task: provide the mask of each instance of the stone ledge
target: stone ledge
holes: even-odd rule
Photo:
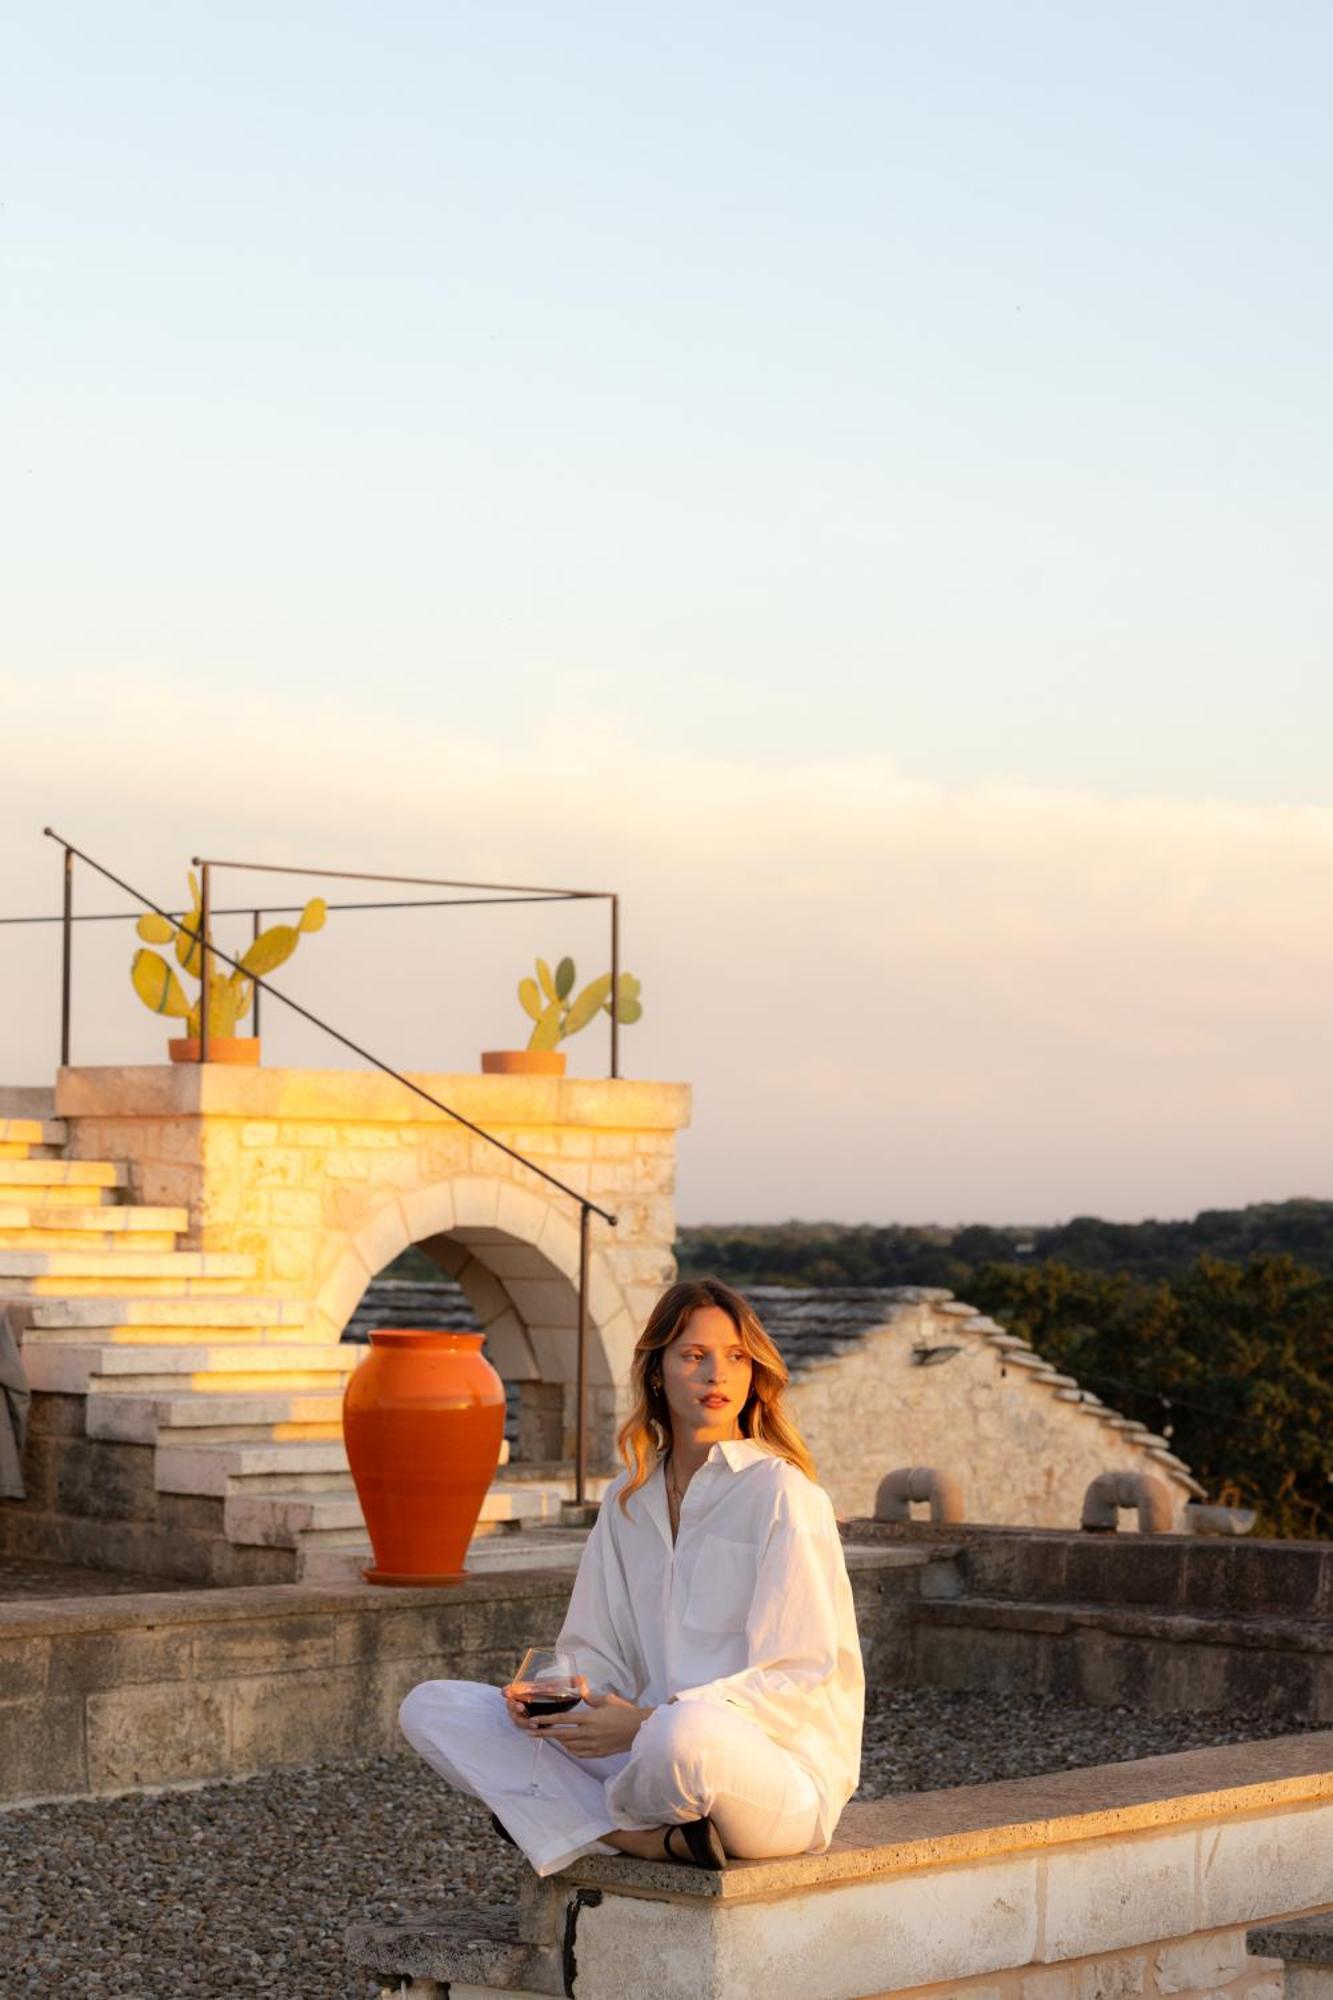
[[[382,1587],[356,1582],[323,1585],[289,1584],[118,1594],[100,1598],[51,1598],[0,1602],[0,1640],[144,1628],[148,1625],[205,1624],[323,1613],[390,1613],[510,1599],[540,1598],[567,1592],[577,1563],[573,1556],[567,1566],[493,1571],[448,1587]]]
[[[564,1996],[566,1989],[561,1951],[551,1945],[536,1944],[521,1938],[515,1913],[496,1909],[461,1912],[454,1908],[438,1912],[425,1910],[397,1921],[369,1921],[352,1924],[347,1933],[347,1952],[353,1963],[397,1981],[416,1980],[439,1982],[448,1989],[460,1984],[486,1989]]]
[[[1033,1850],[1333,1801],[1333,1731],[1322,1731],[924,1794],[848,1806],[833,1844],[825,1854],[772,1861],[738,1861],[720,1873],[620,1858],[586,1857],[560,1876],[561,1881],[630,1895],[690,1904],[706,1901],[729,1904]]]
[[[60,1070],[55,1094],[60,1116],[131,1119],[200,1116],[449,1126],[455,1122],[380,1072],[165,1064],[148,1066],[74,1067]],[[687,1084],[628,1079],[494,1077],[471,1073],[406,1073],[412,1082],[483,1127],[566,1126],[675,1131],[690,1123],[692,1090]]]
[[[1289,1964],[1315,1965],[1333,1969],[1333,1909],[1318,1915],[1250,1929],[1246,1940],[1249,1951],[1256,1956],[1282,1959]]]
[[[1321,1619],[1296,1620],[1269,1616],[1242,1617],[1226,1612],[1206,1613],[1195,1610],[1149,1609],[1082,1603],[1023,1602],[1007,1598],[961,1597],[923,1601],[915,1616],[932,1624],[1060,1634],[1091,1628],[1117,1636],[1154,1638],[1179,1643],[1333,1653],[1333,1626]]]

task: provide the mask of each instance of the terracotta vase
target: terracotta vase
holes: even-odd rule
[[[554,1051],[525,1049],[482,1052],[481,1060],[482,1071],[486,1074],[564,1076],[566,1068],[566,1054],[562,1051]]]
[[[376,1558],[363,1573],[368,1581],[384,1584],[429,1585],[463,1581],[466,1550],[499,1460],[504,1431],[505,1393],[500,1378],[481,1352],[481,1333],[385,1329],[371,1333],[370,1351],[348,1381],[343,1408],[345,1449]]]
[[[256,1037],[225,1037],[209,1035],[209,1062],[243,1065],[257,1065],[260,1060],[260,1039]],[[198,1063],[200,1044],[198,1037],[169,1038],[168,1045],[170,1060],[175,1063]]]

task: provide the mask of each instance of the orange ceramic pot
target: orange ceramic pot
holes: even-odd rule
[[[565,1074],[567,1058],[562,1050],[525,1050],[483,1051],[481,1058],[482,1072],[488,1074],[561,1076]]]
[[[260,1039],[256,1037],[223,1037],[209,1035],[209,1062],[245,1065],[258,1065],[260,1058]],[[171,1061],[177,1063],[199,1063],[200,1039],[196,1037],[169,1038],[168,1049]]]
[[[343,1409],[345,1447],[375,1556],[375,1564],[363,1572],[369,1582],[406,1585],[448,1584],[464,1580],[466,1551],[501,1452],[506,1398],[501,1380],[481,1352],[481,1333],[385,1329],[371,1333],[370,1351],[348,1381]]]

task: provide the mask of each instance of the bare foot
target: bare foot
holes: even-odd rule
[[[666,1827],[656,1829],[613,1831],[603,1836],[606,1841],[634,1857],[649,1860],[663,1860],[668,1859],[665,1843]]]

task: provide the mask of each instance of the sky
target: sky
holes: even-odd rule
[[[55,908],[59,873],[47,823],[164,899],[200,850],[291,863],[618,888],[646,1015],[623,1039],[628,1069],[694,1084],[678,1194],[684,1220],[1050,1221],[1089,1211],[1128,1218],[1332,1191],[1325,1118],[1333,832],[1330,513],[1333,267],[1327,253],[1333,17],[1322,4],[782,4],[644,10],[565,4],[51,4],[10,18],[0,88],[0,396],[5,444],[0,497],[0,915]],[[605,960],[600,915],[569,910],[336,919],[283,973],[291,991],[397,1064],[461,1070],[521,1026],[512,987],[536,951]],[[52,934],[0,927],[0,1081],[43,1081],[52,1066]],[[160,1032],[128,991],[126,933],[84,929],[76,1057],[153,1060]],[[270,1021],[266,1061],[327,1061],[304,1030]],[[592,1031],[570,1050],[578,1074],[604,1060]]]

